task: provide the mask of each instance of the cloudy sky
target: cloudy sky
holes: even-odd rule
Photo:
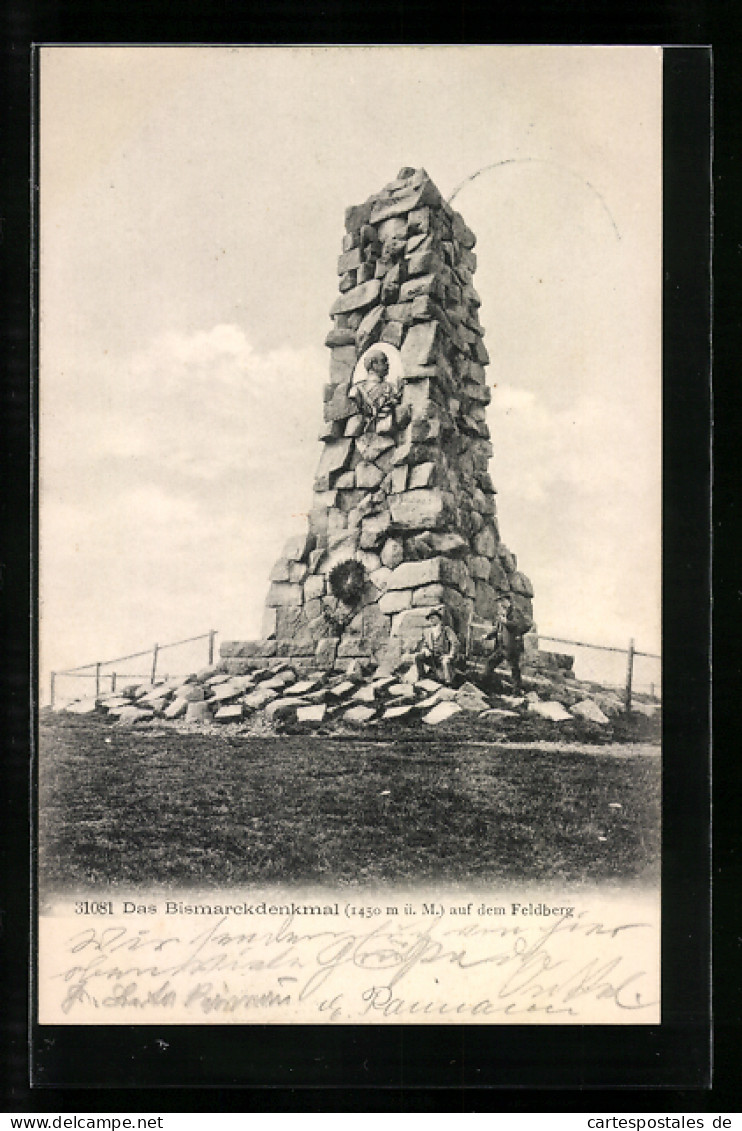
[[[423,166],[454,203],[478,237],[476,284],[490,357],[492,462],[502,536],[536,586],[536,620],[542,632],[576,639],[660,651],[661,52],[651,47],[379,48],[47,48],[41,52],[41,426],[40,430],[42,689],[50,671],[217,629],[224,639],[258,635],[269,570],[287,537],[304,529],[321,445],[317,440],[329,356],[323,344],[335,296],[344,209],[381,188],[403,165]]]

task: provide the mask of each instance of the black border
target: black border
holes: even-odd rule
[[[463,1110],[476,1110],[480,1088],[499,1086],[495,1101],[502,1111],[525,1106],[500,1088],[542,1087],[541,1102],[576,1111],[609,1106],[607,1088],[631,1085],[631,1110],[671,1110],[669,1093],[643,1090],[653,1085],[672,1089],[682,1111],[707,1107],[699,1090],[708,1086],[708,928],[707,769],[709,440],[708,335],[709,234],[708,108],[709,54],[701,49],[675,50],[665,73],[665,544],[666,798],[663,973],[669,1006],[662,1028],[562,1027],[325,1029],[285,1028],[41,1028],[34,1036],[39,1087],[29,1093],[26,1082],[24,926],[27,896],[23,888],[27,818],[21,803],[27,784],[28,707],[24,674],[28,669],[29,580],[27,495],[28,409],[27,255],[28,181],[21,171],[29,168],[27,99],[30,39],[52,42],[145,41],[134,17],[117,36],[111,26],[121,14],[114,6],[102,22],[93,15],[84,35],[58,6],[42,12],[10,11],[4,57],[10,90],[2,106],[10,115],[14,167],[3,161],[3,181],[12,185],[5,207],[5,245],[12,268],[6,316],[11,368],[4,385],[2,452],[6,481],[19,489],[3,493],[0,505],[3,527],[14,534],[5,562],[1,668],[5,776],[9,786],[3,810],[11,883],[4,902],[9,924],[0,976],[11,1022],[3,1030],[8,1106],[16,1110],[84,1110],[82,1088],[98,1081],[107,1090],[87,1092],[91,1110],[244,1110],[249,1097],[262,1110],[303,1110],[441,1110],[445,1097]],[[308,17],[300,42],[401,42],[419,14],[399,4],[395,35],[379,35],[370,14],[357,14],[353,37],[341,7]],[[177,42],[197,41],[255,42],[255,35],[234,35],[225,5],[194,15]],[[617,36],[619,42],[663,42],[656,19],[636,10],[638,34]],[[473,41],[476,13],[462,10],[458,36],[430,36],[429,41]],[[688,40],[697,39],[700,22],[687,11],[674,22]],[[548,42],[585,42],[584,35],[546,36]],[[108,1089],[116,1072],[128,1090]],[[629,1099],[625,1091],[614,1099],[613,1111]],[[167,1057],[154,1037],[169,1043]],[[255,1080],[272,1085],[256,1093]]]

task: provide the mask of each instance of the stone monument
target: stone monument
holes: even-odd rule
[[[507,593],[526,625],[532,625],[532,586],[501,539],[496,514],[495,489],[487,467],[493,452],[485,411],[491,395],[484,375],[489,358],[478,315],[480,300],[472,281],[476,268],[475,237],[462,218],[444,199],[424,169],[405,168],[379,192],[346,211],[342,251],[338,261],[339,293],[329,312],[334,323],[325,340],[330,352],[329,380],[324,388],[324,425],[319,436],[322,446],[307,531],[289,541],[271,572],[261,641],[224,643],[223,658],[288,657],[298,670],[345,668],[353,660],[374,661],[391,669],[421,638],[431,606],[440,607],[465,648],[471,624],[492,625],[499,595]]]

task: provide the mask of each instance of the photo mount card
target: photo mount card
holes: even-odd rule
[[[499,597],[539,612],[538,574],[523,555],[541,563],[551,638],[585,654],[627,613],[620,594],[583,616],[584,633],[555,615],[575,615],[612,572],[572,545],[563,525],[574,506],[572,539],[627,554],[614,542],[627,506],[640,502],[633,552],[659,567],[663,136],[660,48],[41,48],[39,51],[41,707],[39,745],[38,1028],[68,1042],[142,1042],[145,1029],[167,1026],[168,1042],[181,1052],[191,1039],[221,1048],[240,1026],[240,1040],[276,1051],[287,1026],[350,1027],[366,1047],[378,1034],[457,1048],[473,1025],[484,1048],[500,1047],[527,1026],[546,1051],[572,1028],[630,1025],[641,1046],[658,1033],[671,1039],[661,996],[674,960],[661,952],[667,905],[660,906],[660,746],[649,730],[609,745],[593,723],[592,743],[569,709],[588,702],[612,727],[601,681],[549,675],[524,643],[522,673],[507,648],[480,672],[471,649],[471,622],[496,632]],[[424,77],[443,60],[452,73],[470,71],[459,96],[471,110],[489,91],[499,123],[447,156],[463,175],[440,191],[432,158],[377,172],[404,142],[437,151],[400,127],[346,152],[308,103],[307,130],[277,140],[266,158],[260,132],[276,138],[314,75],[327,102],[349,81],[356,99],[345,111],[371,122],[394,99],[385,65],[401,63]],[[225,623],[218,655],[185,658],[194,671],[177,672],[177,649],[136,653],[144,600],[154,632],[164,641],[191,634],[194,609]],[[573,146],[634,189],[626,198],[607,199],[594,170],[581,178],[524,117],[539,117],[554,149],[546,93],[559,73],[568,93],[553,113]],[[626,500],[610,496],[611,522],[577,483],[611,432],[630,440],[598,486],[631,482]],[[465,462],[505,448],[497,463],[498,514],[477,510]],[[532,313],[517,306],[550,280],[516,280],[523,256],[563,264],[540,306],[537,378]],[[391,428],[356,389],[373,372],[361,364],[381,352],[391,379]],[[613,350],[614,370],[590,397],[591,365],[629,325],[645,372]],[[374,597],[357,608],[332,588],[334,566],[360,561]],[[483,387],[482,327],[498,342],[490,416],[467,393]],[[44,688],[54,670],[55,694],[75,680],[95,679],[95,694],[72,694],[66,710],[45,711]],[[642,596],[632,589],[633,625],[659,624],[659,573]],[[333,305],[328,386],[317,361],[317,307]],[[605,116],[629,74],[641,113],[624,112],[625,135]],[[435,609],[457,639],[452,676],[435,654]],[[148,668],[124,685],[120,663],[106,658],[75,672],[80,646]],[[281,78],[285,104],[268,107],[243,95]],[[567,121],[568,98],[590,86],[594,102],[578,123]],[[600,1067],[607,1083],[632,1083],[645,1069],[614,1063]],[[536,529],[523,515],[564,506],[557,529]],[[367,626],[388,618],[383,651],[364,653]],[[350,614],[340,633],[311,637],[311,622]],[[507,515],[536,593],[503,542]],[[299,709],[325,707],[319,735],[297,719]],[[596,577],[571,571],[567,586],[558,561],[593,562]],[[322,452],[313,490],[296,491],[296,482]],[[660,699],[633,685],[633,717]],[[72,423],[89,414],[90,443],[72,443]],[[335,668],[319,668],[321,640],[335,640]],[[36,1050],[50,1082],[65,1058]],[[640,138],[645,165],[616,169]],[[449,312],[486,276],[458,323]],[[591,303],[564,325],[565,298]],[[252,626],[268,587],[269,628]],[[305,425],[324,400],[319,442]],[[292,685],[317,683],[284,710]],[[114,71],[107,101],[88,97]],[[218,712],[240,704],[240,722],[218,721]],[[297,172],[292,184],[274,175],[281,161]],[[342,202],[334,178],[360,188]],[[183,646],[214,646],[212,629]],[[325,249],[324,227],[335,227],[337,248]],[[193,589],[195,561],[210,581]],[[84,589],[91,620],[76,613]],[[220,1083],[215,1062],[202,1082]],[[220,167],[193,161],[208,151]]]

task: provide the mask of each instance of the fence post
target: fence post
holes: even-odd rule
[[[50,705],[52,709],[54,709],[55,699],[55,686],[56,672],[52,671],[50,677]]]
[[[629,640],[627,663],[626,686],[626,710],[627,714],[631,712],[632,690],[633,666],[635,642],[633,637]]]
[[[111,676],[111,694],[115,693],[117,684],[117,673],[112,671]]]
[[[208,665],[212,667],[214,660],[214,649],[216,630],[210,630],[209,634],[208,655]]]
[[[101,666],[101,662],[96,662],[95,669],[95,695],[96,701],[100,696],[100,684]]]
[[[159,648],[159,646],[156,642],[153,648],[153,655],[151,673],[151,684],[155,683],[156,676],[156,672]]]

